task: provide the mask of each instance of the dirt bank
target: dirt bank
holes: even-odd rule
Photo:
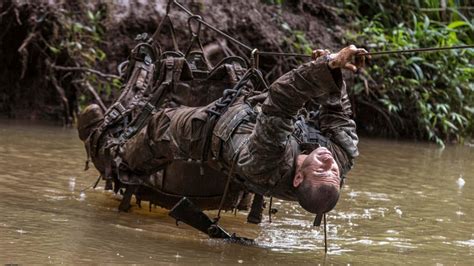
[[[134,36],[144,32],[153,33],[158,23],[165,15],[167,1],[144,1],[140,0],[118,1],[114,4],[92,1],[81,2],[48,0],[34,1],[6,0],[0,4],[0,115],[14,118],[61,121],[65,123],[72,123],[81,103],[95,101],[84,85],[84,80],[93,84],[101,77],[91,77],[79,71],[69,71],[59,70],[53,66],[84,67],[98,70],[104,73],[116,74],[116,66],[126,58],[134,43]],[[324,1],[287,1],[282,5],[269,3],[273,1],[221,1],[213,0],[189,1],[181,0],[183,4],[212,24],[252,47],[270,51],[306,52],[313,47],[331,48],[340,46],[341,27],[337,26],[338,20]],[[204,46],[216,54],[212,57],[216,60],[224,54],[219,47],[226,46],[229,52],[244,56],[249,56],[243,50],[217,36],[214,32],[203,29],[201,36]],[[296,65],[298,61],[293,58],[270,58],[261,58],[261,67],[270,81]],[[187,24],[187,15],[176,8],[172,8],[170,13],[176,29],[176,34],[180,49],[185,50],[189,43],[190,36]],[[109,88],[105,86],[99,90],[99,95],[107,104],[116,94],[117,87]],[[171,41],[168,35],[163,34],[162,40],[165,47],[171,47]]]

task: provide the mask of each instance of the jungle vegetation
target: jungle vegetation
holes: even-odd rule
[[[361,124],[373,134],[409,137],[410,138],[431,140],[442,146],[447,142],[461,142],[474,136],[474,49],[466,49],[437,52],[391,55],[375,57],[368,68],[357,76],[352,90],[357,112],[372,111],[374,115],[361,118]],[[414,1],[378,1],[374,0],[352,1],[346,0],[341,6],[346,14],[355,18],[346,34],[345,41],[358,44],[375,51],[394,50],[427,47],[441,47],[474,44],[474,7],[467,5],[469,1],[418,0]]]

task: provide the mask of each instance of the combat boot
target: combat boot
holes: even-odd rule
[[[104,115],[102,109],[96,104],[91,104],[84,109],[80,114],[78,118],[77,128],[78,128],[79,137],[82,141],[86,141],[93,131],[95,129],[102,123],[104,119]]]

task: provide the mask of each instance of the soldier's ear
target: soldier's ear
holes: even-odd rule
[[[297,171],[297,173],[294,178],[293,181],[293,186],[296,188],[303,182],[304,178],[303,173],[302,175],[302,171]]]

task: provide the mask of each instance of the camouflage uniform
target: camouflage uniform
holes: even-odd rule
[[[300,109],[311,99],[320,106],[319,115],[316,122],[320,128],[324,145],[331,151],[341,170],[341,175],[345,174],[352,166],[352,159],[358,155],[357,146],[358,140],[354,122],[351,118],[351,109],[340,69],[331,70],[328,66],[326,58],[319,58],[285,74],[272,84],[264,103],[255,103],[251,97],[245,96],[240,97],[219,119],[213,130],[210,148],[209,164],[220,171],[227,172],[232,168],[235,180],[242,183],[252,191],[260,194],[273,196],[288,200],[296,200],[292,183],[295,172],[296,158],[301,152],[293,136],[295,117]],[[143,176],[149,175],[163,168],[174,160],[201,160],[203,142],[207,137],[205,128],[209,117],[205,111],[207,107],[188,107],[164,108],[154,115],[147,126],[120,148],[120,156],[128,169]]]

